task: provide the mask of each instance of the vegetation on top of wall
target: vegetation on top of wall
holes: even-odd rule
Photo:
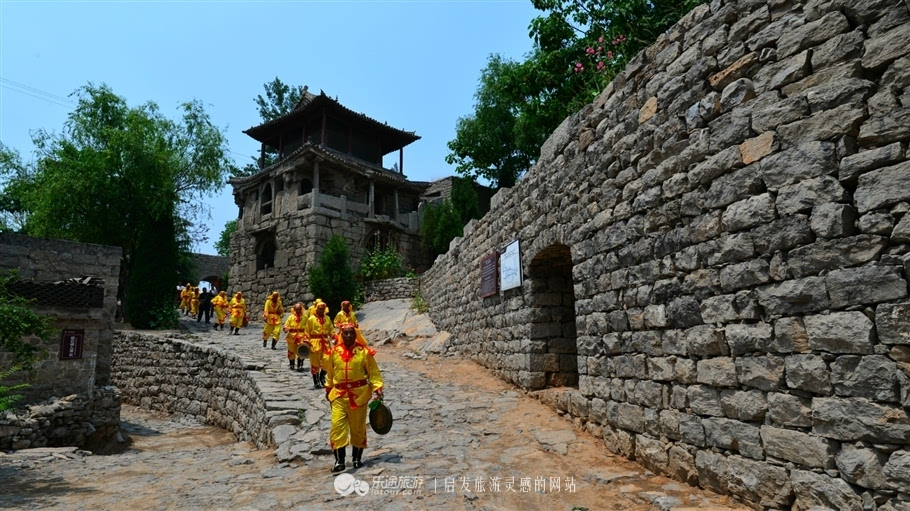
[[[448,143],[450,154],[445,158],[463,176],[488,179],[494,187],[511,187],[536,161],[543,143],[565,118],[593,100],[638,52],[646,48],[689,11],[707,0],[533,0],[534,7],[544,12],[532,21],[529,28],[534,47],[523,61],[513,61],[496,54],[490,55],[486,67],[482,70],[475,96],[474,112],[457,120],[455,139]]]
[[[362,258],[357,272],[361,280],[365,281],[378,280],[393,278],[400,276],[402,271],[403,265],[402,258],[397,249],[390,247],[378,248],[366,253]]]

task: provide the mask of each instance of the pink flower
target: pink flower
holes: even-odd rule
[[[589,54],[594,54],[595,52],[592,47],[588,47],[586,50],[586,53]]]
[[[605,64],[601,61],[597,62],[597,70],[599,71],[603,69],[604,65]]]
[[[604,39],[602,36],[598,38],[598,42],[602,44],[604,40]]]
[[[598,53],[602,51],[602,47],[600,46],[599,45],[597,51]]]
[[[608,59],[612,60],[613,58],[613,52],[611,51],[607,51],[606,55]]]

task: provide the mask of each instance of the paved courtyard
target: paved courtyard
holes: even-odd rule
[[[107,456],[82,456],[73,450],[24,456],[0,456],[0,507],[21,509],[44,508],[73,509],[403,509],[653,509],[726,509],[736,507],[730,499],[654,475],[637,464],[609,455],[597,440],[530,396],[497,379],[475,363],[458,358],[418,355],[405,344],[379,346],[377,358],[386,383],[386,399],[396,419],[392,431],[384,437],[369,431],[364,467],[337,476],[331,473],[332,457],[327,442],[329,411],[322,391],[313,389],[310,374],[289,371],[282,342],[276,350],[261,348],[260,329],[253,325],[237,337],[186,321],[185,326],[195,334],[194,342],[219,345],[266,369],[262,387],[300,403],[305,427],[280,449],[260,450],[217,428],[124,406],[122,421],[135,442],[127,453]]]

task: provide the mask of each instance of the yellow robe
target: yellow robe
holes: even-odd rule
[[[246,300],[242,298],[238,299],[236,295],[230,302],[231,315],[230,326],[236,328],[240,329],[243,325],[243,321],[246,314]]]
[[[191,304],[191,316],[197,316],[198,314],[200,302],[199,296],[200,296],[198,289],[193,291],[192,295]]]
[[[217,317],[216,324],[223,325],[229,310],[229,305],[227,299],[219,294],[214,297],[211,302]]]
[[[332,421],[329,442],[332,449],[338,449],[347,445],[350,434],[350,443],[355,447],[362,448],[367,447],[366,434],[367,405],[373,393],[384,386],[381,374],[374,357],[376,351],[356,344],[350,351],[343,343],[333,348],[328,359],[326,385],[327,395],[332,407]]]
[[[305,342],[309,342],[305,331],[306,327],[307,316],[305,310],[299,317],[292,311],[284,324],[284,328],[287,332],[286,337],[286,342],[288,350],[287,356],[289,360],[298,360],[297,347]]]
[[[281,317],[284,311],[282,303],[280,299],[274,304],[270,298],[265,301],[264,310],[265,323],[263,333],[263,339],[273,338],[277,341],[280,335],[280,329]]]
[[[311,370],[314,374],[328,362],[323,361],[327,356],[332,346],[331,341],[331,337],[334,332],[334,327],[327,314],[321,318],[315,313],[308,317],[306,331],[311,343],[311,352],[310,356]]]

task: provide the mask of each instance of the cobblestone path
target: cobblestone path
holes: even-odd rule
[[[258,451],[225,431],[124,407],[123,417],[136,444],[125,454],[106,456],[60,455],[28,460],[0,456],[0,507],[80,509],[428,509],[637,509],[729,509],[732,500],[651,474],[637,464],[607,454],[601,442],[533,398],[496,379],[476,364],[453,357],[421,357],[404,346],[379,346],[377,359],[387,385],[386,399],[396,419],[391,433],[381,436],[369,431],[364,467],[337,477],[330,472],[332,457],[327,442],[329,414],[323,391],[313,389],[310,374],[289,371],[282,342],[275,350],[262,348],[260,329],[253,325],[237,337],[186,322],[199,343],[217,344],[264,368],[261,387],[304,410],[304,424],[290,429],[281,449]]]

